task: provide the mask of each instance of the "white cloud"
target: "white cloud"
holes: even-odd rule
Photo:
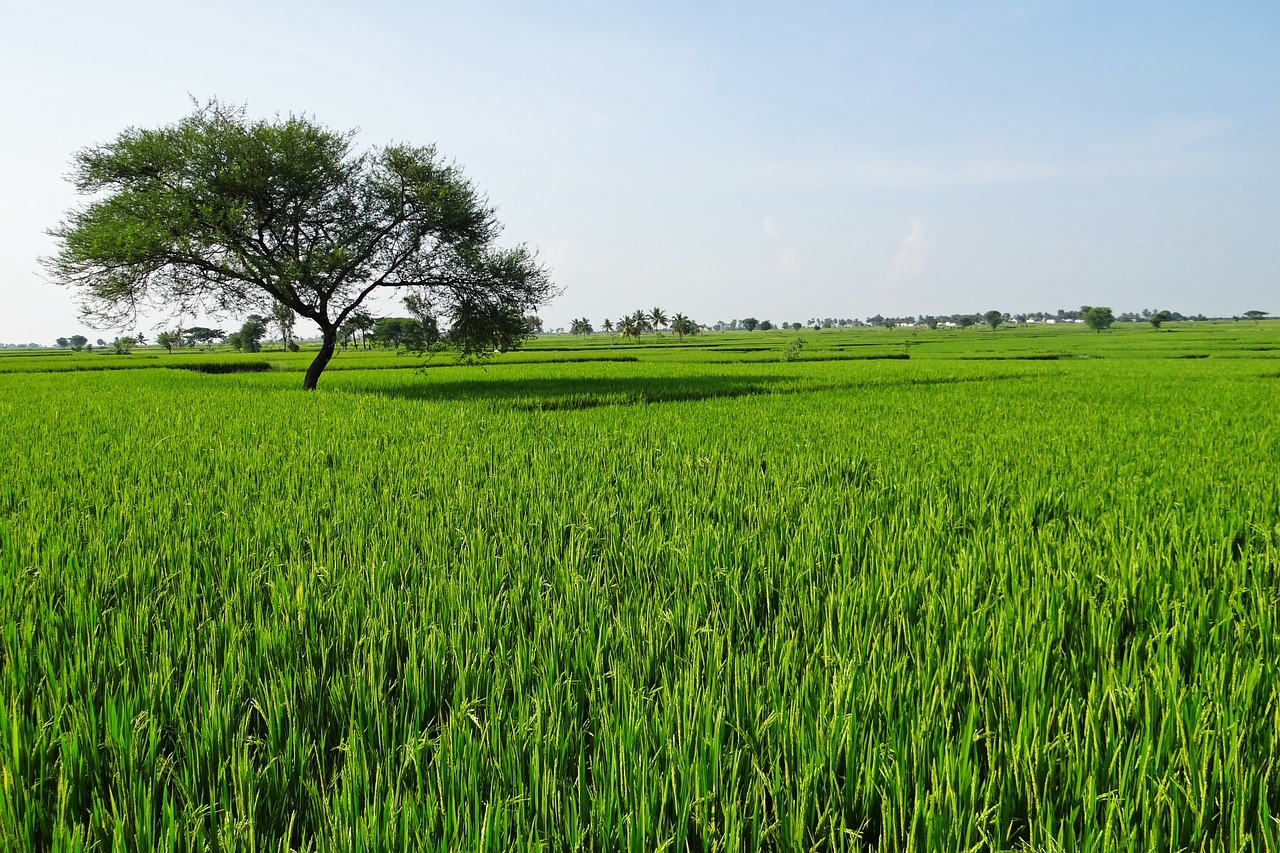
[[[763,228],[770,238],[778,238],[781,234],[781,228],[776,218],[772,216],[768,216],[763,219]]]
[[[898,284],[914,278],[923,271],[928,244],[924,221],[919,216],[910,218],[910,232],[900,243],[891,263],[888,277],[891,284]]]
[[[790,246],[780,251],[775,262],[777,268],[781,270],[791,270],[798,269],[803,265],[798,250],[795,246]]]

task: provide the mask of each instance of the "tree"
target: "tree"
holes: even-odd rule
[[[805,344],[804,339],[798,336],[793,338],[785,345],[783,353],[783,361],[790,362],[798,361],[801,356],[801,351]]]
[[[604,332],[608,333],[612,333],[614,329],[614,325],[611,319],[607,318],[602,321],[602,328]]]
[[[372,333],[376,321],[366,309],[359,309],[351,313],[339,328],[339,336],[345,345],[348,339],[353,346],[356,342],[356,332],[361,336],[360,344],[362,348],[368,348],[368,338]]]
[[[1003,321],[1004,317],[1002,312],[993,309],[988,311],[983,314],[983,321],[990,326],[992,330],[997,330]]]
[[[755,330],[760,324],[756,318],[752,317],[749,317],[742,320],[741,324],[743,328],[750,332]]]
[[[293,334],[296,318],[295,310],[278,301],[271,306],[270,319],[281,334],[282,349],[288,350],[293,340]]]
[[[157,335],[155,342],[167,351],[171,353],[175,346],[181,346],[181,336],[178,332],[165,331]]]
[[[206,346],[210,346],[216,341],[222,340],[228,337],[227,333],[223,330],[197,326],[185,330],[184,334],[187,346],[193,347],[198,343]]]
[[[69,342],[70,348],[74,351],[79,352],[88,344],[88,340],[85,336],[77,334],[70,337]]]
[[[441,336],[437,319],[430,303],[414,294],[410,294],[401,301],[412,316],[407,318],[379,318],[372,321],[372,329],[364,335],[364,340],[392,346],[398,351],[402,346],[412,352],[423,353],[441,348]]]
[[[255,353],[260,351],[261,340],[265,337],[267,330],[265,319],[257,314],[250,314],[238,332],[227,338],[237,350],[250,353]]]
[[[1250,310],[1245,312],[1243,316],[1256,322],[1266,318],[1269,314],[1269,312],[1261,310]]]
[[[584,317],[575,319],[571,322],[570,332],[576,336],[589,335],[593,334],[594,330],[588,318]]]
[[[68,338],[64,337],[58,337],[55,341],[55,345],[60,348],[67,348],[70,346],[70,342]]]
[[[761,331],[768,331],[773,329],[774,327],[771,321],[766,320],[760,322],[759,327]]]
[[[372,337],[378,344],[398,350],[402,347],[411,350],[423,351],[439,336],[431,334],[421,320],[415,317],[383,317],[375,320]],[[431,331],[436,331],[433,325]]]
[[[1161,310],[1156,312],[1148,314],[1147,318],[1154,329],[1159,330],[1163,322],[1171,319],[1171,312],[1165,310]]]
[[[356,333],[358,329],[356,322],[350,316],[339,328],[338,333],[339,339],[339,343],[345,351],[347,346],[356,344]]]
[[[1115,319],[1111,308],[1105,307],[1082,306],[1080,313],[1081,318],[1089,328],[1097,332],[1110,328]]]
[[[662,308],[654,307],[648,314],[648,319],[655,331],[660,327],[667,326],[668,318]]]
[[[120,355],[129,354],[136,343],[135,338],[130,336],[121,336],[114,339],[112,343],[115,353]]]
[[[637,309],[634,313],[623,318],[618,328],[623,337],[632,337],[638,342],[642,333],[654,330],[645,311]]]
[[[333,356],[341,326],[373,293],[399,289],[433,299],[451,321],[450,342],[465,356],[517,345],[528,335],[527,311],[555,294],[547,273],[527,248],[501,249],[495,243],[501,231],[494,209],[434,147],[392,145],[358,153],[353,148],[354,132],[336,132],[301,116],[250,122],[244,109],[213,101],[175,124],[155,130],[127,129],[112,142],[77,153],[72,176],[78,191],[99,196],[51,231],[60,248],[44,262],[54,279],[78,292],[85,314],[111,323],[134,317],[141,306],[157,303],[183,312],[267,310],[275,300],[320,327],[321,346],[304,379],[303,388],[313,389]]]
[[[702,327],[696,322],[682,313],[677,313],[671,319],[671,330],[675,332],[682,343],[686,335],[694,335],[699,333]]]

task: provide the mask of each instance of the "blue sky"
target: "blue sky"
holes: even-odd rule
[[[1188,3],[557,3],[277,4],[127,2],[7,4],[0,26],[4,116],[0,222],[0,341],[42,341],[88,329],[78,319],[71,294],[42,280],[38,257],[52,250],[45,233],[78,200],[64,178],[74,150],[110,139],[125,127],[166,125],[191,111],[191,97],[245,103],[253,116],[303,112],[336,129],[360,127],[359,144],[435,142],[499,208],[509,242],[536,246],[565,292],[542,313],[552,327],[584,314],[595,322],[654,305],[708,322],[751,315],[776,321],[988,310],[1025,311],[1093,304],[1231,315],[1253,308],[1280,310],[1280,2]]]

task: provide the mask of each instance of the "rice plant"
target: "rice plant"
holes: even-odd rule
[[[553,361],[393,371],[386,356],[339,355],[319,394],[301,393],[288,360],[265,372],[215,374],[167,369],[4,373],[0,385],[0,848],[79,850],[1270,850],[1280,848],[1280,639],[1280,386],[1271,333],[1197,338],[1210,359],[1180,359],[1184,340],[975,332],[968,349],[898,360],[817,360],[864,338],[820,335],[799,363],[747,353],[733,364],[697,346],[631,362],[573,362],[596,344],[543,353]],[[980,358],[992,354],[1078,353],[1069,359]]]

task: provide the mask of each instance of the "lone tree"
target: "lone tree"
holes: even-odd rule
[[[267,327],[265,319],[257,314],[250,314],[238,332],[232,334],[228,339],[236,349],[248,353],[258,353],[261,349],[261,342],[267,333]]]
[[[515,346],[527,336],[526,312],[555,294],[546,271],[527,248],[500,249],[495,243],[501,231],[494,210],[453,164],[443,160],[432,146],[390,145],[360,153],[353,149],[354,131],[336,132],[301,116],[250,122],[244,109],[213,100],[174,125],[154,130],[128,128],[112,142],[78,152],[72,167],[76,189],[95,198],[50,232],[60,248],[45,264],[54,279],[78,291],[86,316],[117,325],[132,320],[143,306],[164,306],[186,314],[201,309],[222,313],[269,312],[275,302],[318,324],[322,343],[302,386],[312,390],[332,357],[344,322],[375,292],[398,288],[415,294],[451,323],[449,342],[467,356]]]
[[[983,321],[990,326],[992,330],[997,330],[1002,323],[1004,318],[1003,313],[994,309],[988,311],[983,314]]]
[[[193,347],[197,344],[201,344],[207,346],[211,346],[214,342],[227,338],[227,333],[223,330],[204,327],[192,327],[183,332],[186,346]]]
[[[1254,320],[1256,322],[1266,318],[1268,316],[1269,312],[1262,310],[1247,310],[1243,315],[1245,318]]]
[[[1148,320],[1154,329],[1159,330],[1162,324],[1170,319],[1171,312],[1167,310],[1158,310],[1148,316]]]
[[[1105,307],[1082,306],[1080,313],[1081,318],[1089,328],[1097,332],[1110,328],[1115,319],[1111,308]]]

